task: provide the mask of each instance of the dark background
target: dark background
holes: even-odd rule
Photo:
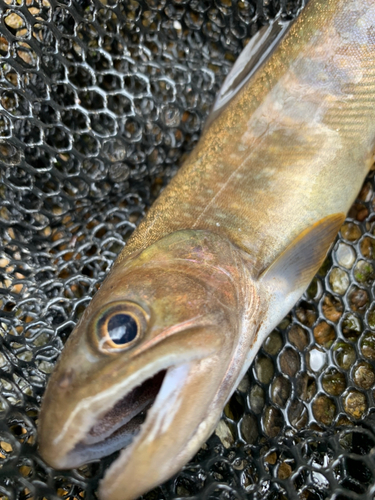
[[[245,0],[110,0],[104,1],[0,0],[0,160],[1,164],[0,211],[0,500],[31,499],[94,499],[97,485],[110,458],[73,471],[59,472],[50,469],[39,459],[36,448],[36,421],[47,378],[70,332],[139,220],[197,142],[214,97],[238,54],[251,36],[281,10],[283,17],[293,17],[300,5],[293,1],[280,3]],[[275,500],[372,499],[375,492],[374,386],[375,382],[374,223],[374,181],[371,173],[357,202],[352,209],[330,256],[302,299],[265,344],[225,410],[217,432],[177,477],[145,496],[149,499],[188,497],[211,499],[260,499]]]

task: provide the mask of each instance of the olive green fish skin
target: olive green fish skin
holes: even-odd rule
[[[322,261],[373,162],[375,131],[375,1],[365,0],[312,0],[264,65],[250,79],[203,134],[199,144],[134,233],[68,341],[46,390],[39,421],[39,443],[41,456],[55,468],[71,468],[119,449],[117,434],[107,434],[112,423],[120,434],[122,424],[139,433],[108,470],[98,490],[102,500],[131,500],[172,476],[190,459],[215,428],[223,408],[266,337],[303,293]],[[106,349],[101,324],[117,309],[140,318],[135,342],[118,349]],[[119,414],[129,409],[142,413],[130,399],[134,390],[164,371],[166,376],[142,427]],[[153,393],[154,381],[145,393]]]
[[[316,1],[312,0],[270,59],[211,126],[176,177],[154,205],[119,257],[119,262],[136,249],[144,248],[164,235],[183,228],[207,229],[221,234],[253,256],[260,268],[266,268],[295,237],[310,225],[331,213],[348,212],[371,165],[375,133],[375,60],[374,3],[370,1],[332,0]]]

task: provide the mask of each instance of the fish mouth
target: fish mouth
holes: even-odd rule
[[[109,455],[117,451],[129,448],[139,437],[149,412],[155,413],[157,411],[165,414],[166,408],[171,406],[176,397],[190,369],[190,364],[186,363],[177,368],[173,366],[159,371],[143,381],[124,395],[120,400],[116,401],[110,409],[94,423],[85,435],[66,456],[66,462],[69,468],[77,467]]]
[[[196,391],[202,392],[198,382],[194,382],[194,388],[189,391],[192,381],[198,379],[208,367],[222,346],[222,339],[210,325],[199,325],[199,328],[191,328],[188,338],[184,329],[185,346],[183,350],[179,348],[180,338],[175,334],[167,348],[163,342],[141,348],[131,360],[122,365],[120,357],[116,359],[116,364],[86,375],[87,383],[82,383],[79,377],[80,373],[68,376],[71,363],[61,363],[52,376],[43,399],[40,417],[38,424],[39,442],[39,452],[42,459],[56,469],[71,469],[104,457],[122,449],[121,461],[128,463],[130,454],[143,442],[151,443],[158,440],[161,434],[167,438],[174,435],[174,420],[183,418],[184,409],[191,411],[191,399]],[[190,433],[190,426],[185,426],[186,433]],[[172,438],[169,446],[173,448],[175,443]],[[211,384],[203,384],[204,391]],[[118,457],[111,467],[119,461]]]

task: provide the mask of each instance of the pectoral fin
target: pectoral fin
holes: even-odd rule
[[[259,288],[267,307],[258,336],[260,342],[285,316],[306,289],[323,262],[329,249],[345,218],[343,212],[329,216],[317,222],[303,231],[258,278]]]
[[[333,241],[345,219],[344,213],[337,213],[329,216],[317,222],[303,231],[261,275],[259,279],[264,282],[271,284],[273,280],[282,281],[288,289],[290,290],[299,289],[304,289],[308,286],[316,272],[319,270]]]

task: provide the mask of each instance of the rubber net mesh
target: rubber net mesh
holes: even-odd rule
[[[95,499],[98,482],[111,458],[66,473],[52,470],[39,458],[36,446],[36,421],[46,381],[67,338],[116,257],[148,207],[196,143],[219,86],[247,40],[281,9],[285,17],[293,16],[300,6],[293,0],[285,4],[255,0],[0,0],[0,155],[2,180],[0,186],[0,500],[53,499]],[[195,498],[208,499],[289,499],[321,500],[372,499],[375,494],[375,401],[374,200],[374,178],[370,174],[340,233],[328,259],[299,303],[267,340],[241,384],[226,407],[216,433],[176,478],[145,496],[149,499]]]

